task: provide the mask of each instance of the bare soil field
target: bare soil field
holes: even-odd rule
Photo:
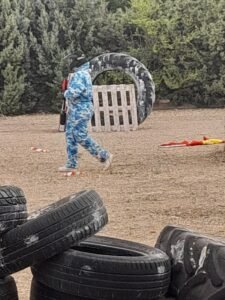
[[[12,184],[22,188],[27,198],[29,212],[45,206],[63,197],[84,189],[95,189],[101,196],[107,208],[109,216],[109,224],[99,233],[103,235],[126,239],[148,244],[153,246],[162,228],[168,224],[175,224],[204,233],[225,238],[225,164],[224,145],[215,145],[164,149],[159,147],[160,144],[173,140],[179,141],[183,140],[202,139],[203,135],[213,138],[225,138],[224,123],[225,110],[221,109],[195,110],[184,110],[154,111],[148,119],[141,125],[137,131],[105,133],[91,133],[96,140],[107,149],[114,154],[114,161],[112,171],[103,172],[101,164],[82,149],[80,149],[80,167],[83,173],[79,176],[66,177],[57,172],[58,167],[64,164],[66,157],[64,132],[57,132],[58,122],[58,115],[38,115],[0,118],[0,185]],[[29,300],[30,281],[32,277],[29,268],[14,275],[18,285],[20,300]],[[31,152],[31,146],[49,149],[47,153]]]

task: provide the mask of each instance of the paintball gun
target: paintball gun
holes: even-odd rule
[[[60,112],[59,129],[59,131],[61,131],[60,128],[62,126],[64,126],[64,130],[65,132],[66,122],[66,111],[67,109],[66,104],[66,100],[64,96],[63,96],[63,100],[62,105]],[[67,88],[68,82],[68,80],[67,79],[63,79],[62,83],[61,84],[61,89],[63,95],[64,93]]]

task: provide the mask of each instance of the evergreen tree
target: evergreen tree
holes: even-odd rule
[[[174,1],[170,0],[132,0],[132,8],[128,16],[131,23],[139,28],[142,44],[137,48],[132,49],[132,53],[141,58],[153,74],[157,87],[157,91],[161,97],[169,97],[179,103],[184,101],[202,105],[209,105],[213,83],[222,88],[221,84],[215,82],[215,75],[220,73],[221,55],[218,56],[218,49],[223,48],[219,51],[223,53],[224,45],[224,4],[222,0],[213,1],[209,0],[189,0],[185,1],[179,0]],[[216,46],[214,38],[216,32]]]
[[[114,14],[107,11],[106,4],[101,0],[63,0],[54,1],[44,0],[38,0],[33,3],[31,11],[30,1],[26,0],[21,0],[23,3],[21,10],[22,19],[20,23],[20,29],[23,33],[23,37],[26,37],[26,62],[25,66],[28,79],[26,94],[23,101],[26,111],[55,111],[61,103],[60,83],[63,78],[68,75],[68,60],[64,58],[71,54],[83,53],[90,59],[95,56],[106,51],[118,51],[124,48],[125,42],[123,31],[122,17],[120,13]]]
[[[60,47],[59,38],[60,26],[58,21],[61,16],[57,2],[49,1],[40,1],[38,10],[37,27],[38,33],[36,38],[37,39],[33,38],[33,48],[36,53],[36,55],[38,66],[36,73],[39,78],[38,83],[38,89],[40,94],[39,99],[38,108],[44,111],[53,110],[57,107],[57,95],[60,89],[60,83],[63,78],[63,58],[65,55],[65,50]]]
[[[1,70],[0,79],[0,114],[16,114],[21,113],[21,100],[24,93],[25,87],[25,75],[23,67],[24,57],[24,46],[23,39],[18,29],[19,5],[17,0],[2,0],[0,4],[0,66]]]
[[[113,14],[108,12],[106,3],[101,0],[66,0],[62,1],[61,8],[64,12],[64,19],[60,19],[60,24],[63,29],[63,32],[61,41],[62,45],[68,54],[75,53],[77,51],[81,51],[91,58],[106,51],[118,51],[126,49],[126,43],[124,38],[122,18],[120,14]]]
[[[12,91],[16,93],[13,101],[18,102],[18,106],[11,113],[22,112],[49,111],[55,111],[61,102],[60,84],[62,79],[66,77],[69,71],[66,57],[70,54],[74,54],[82,52],[90,59],[93,57],[106,51],[120,51],[126,49],[126,42],[123,30],[123,24],[121,12],[114,13],[110,13],[107,8],[107,4],[101,0],[59,0],[55,1],[45,0],[38,0],[34,1],[26,0],[5,0],[0,3],[1,7],[1,21],[0,25],[1,33],[0,49],[1,53],[1,68],[0,83],[2,98],[4,90],[4,99],[8,101],[6,97],[12,97]],[[11,50],[10,57],[6,57],[8,52],[11,44]],[[17,85],[13,88],[13,80],[16,80]],[[9,105],[4,105],[4,113],[8,113],[5,108]],[[12,76],[5,80],[4,76]],[[9,41],[14,41],[14,45]]]
[[[220,106],[225,104],[225,43],[225,2],[220,0],[213,3],[208,2],[208,7],[212,7],[205,12],[206,16],[205,18],[209,21],[205,23],[203,28],[204,32],[207,37],[207,44],[201,45],[201,53],[204,58],[205,66],[204,73],[202,77],[202,81],[204,84],[205,89],[204,90],[206,103],[213,105]]]
[[[20,13],[18,23],[18,27],[21,35],[22,35],[25,47],[24,48],[25,61],[24,62],[24,70],[26,74],[26,84],[25,91],[24,95],[22,99],[22,105],[23,111],[27,113],[32,112],[35,108],[35,106],[38,101],[39,97],[37,91],[39,90],[36,87],[38,81],[36,76],[37,64],[36,53],[34,49],[37,49],[36,40],[33,34],[33,29],[36,28],[36,12],[33,5],[32,1],[28,0],[20,0]]]

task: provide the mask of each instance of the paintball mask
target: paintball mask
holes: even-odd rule
[[[88,58],[83,54],[78,53],[78,55],[75,54],[70,56],[70,71],[74,71],[75,68],[78,68],[85,63],[88,62]]]

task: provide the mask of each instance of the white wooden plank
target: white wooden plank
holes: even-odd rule
[[[111,88],[112,101],[113,109],[114,124],[113,129],[116,131],[120,131],[119,115],[119,111],[117,99],[117,95],[115,85],[112,85]]]
[[[136,100],[135,89],[134,85],[131,85],[131,93],[130,91],[131,95],[131,108],[132,124],[132,129],[135,130],[138,128],[137,111],[137,105]]]
[[[98,86],[94,86],[93,89],[93,102],[94,106],[95,122],[95,128],[94,128],[96,132],[98,132],[102,131],[101,128],[100,115],[99,104],[99,100],[98,96],[99,88]]]
[[[107,89],[108,91],[108,86],[102,86],[103,105],[104,111],[104,119],[105,127],[105,131],[110,132],[110,126],[109,109],[108,100],[108,96]]]
[[[125,131],[129,131],[129,127],[128,112],[127,106],[126,91],[126,87],[127,86],[124,85],[120,86],[121,93],[122,109],[123,121],[124,129]]]

